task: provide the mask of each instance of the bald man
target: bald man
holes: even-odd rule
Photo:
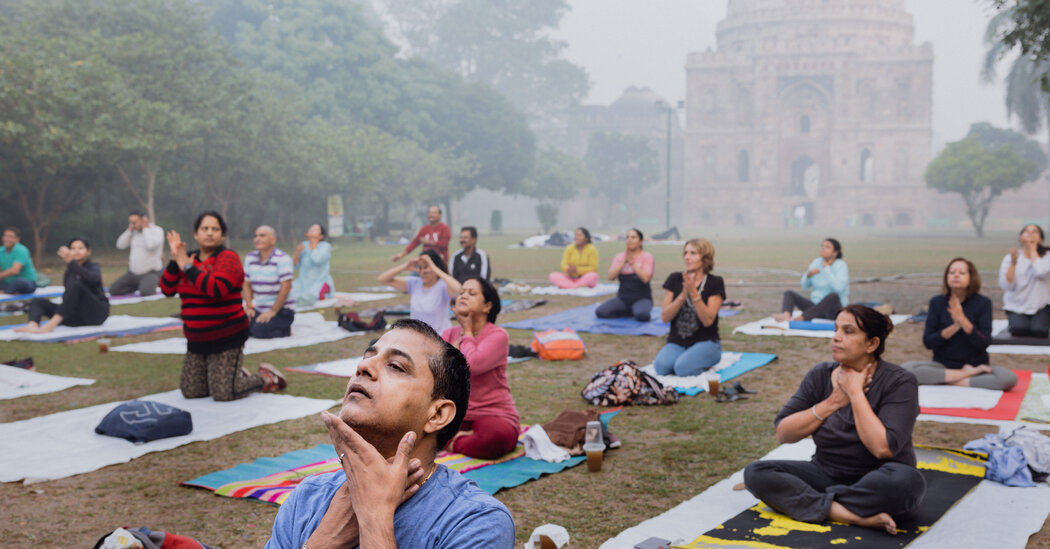
[[[253,238],[254,250],[245,257],[244,270],[246,282],[242,289],[246,312],[251,324],[251,336],[263,339],[291,336],[291,327],[295,314],[295,300],[290,296],[294,274],[294,267],[292,259],[282,251],[276,248],[276,232],[271,226],[263,225],[256,229]]]

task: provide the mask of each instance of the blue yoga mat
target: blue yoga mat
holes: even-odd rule
[[[63,291],[51,292],[40,292],[29,294],[20,294],[6,295],[0,298],[0,303],[29,300],[36,298],[50,298],[61,297],[64,293],[64,289]]]
[[[833,321],[806,321],[789,321],[789,329],[800,330],[829,331],[835,331],[835,325]]]
[[[757,368],[765,365],[777,359],[777,355],[764,353],[753,353],[743,352],[740,360],[724,370],[718,372],[722,383],[724,383]],[[706,391],[706,387],[674,387],[678,393],[693,396]]]
[[[660,307],[653,307],[651,315],[652,320],[644,324],[630,317],[606,319],[596,317],[594,313],[599,304],[595,303],[590,305],[568,309],[550,315],[503,324],[504,328],[536,330],[571,328],[578,332],[621,335],[638,335],[663,336],[667,334],[669,329],[669,323],[663,323],[659,321]]]

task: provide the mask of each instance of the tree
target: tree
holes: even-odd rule
[[[460,75],[469,81],[485,83],[510,99],[514,105],[523,110],[533,129],[545,137],[566,126],[568,110],[579,103],[587,94],[590,83],[584,69],[561,58],[566,44],[553,38],[552,33],[570,7],[565,0],[535,0],[528,2],[515,2],[511,0],[385,0],[385,4],[394,21],[396,32],[409,43],[409,55],[418,55]]]
[[[553,148],[544,148],[537,153],[535,174],[524,193],[537,199],[536,213],[544,232],[548,232],[556,226],[561,203],[575,197],[579,191],[594,185],[594,178],[582,160]]]
[[[1026,182],[1032,169],[1032,162],[1021,157],[1010,144],[989,149],[983,146],[977,136],[971,133],[965,139],[949,144],[928,166],[925,177],[928,186],[942,193],[958,193],[965,203],[968,215],[978,237],[983,238],[983,226],[992,203],[1004,190],[1018,187]]]
[[[1016,116],[1025,132],[1031,136],[1045,126],[1050,132],[1050,97],[1040,84],[1040,77],[1050,72],[1050,61],[1044,59],[1040,60],[1031,55],[1020,55],[1015,58],[1004,80],[1006,85],[1005,105],[1008,116]],[[997,65],[1007,53],[1015,48],[1004,40],[1001,35],[1012,23],[1016,8],[1009,8],[992,17],[987,26],[984,39],[987,49],[981,75],[983,82],[991,84],[997,81]]]
[[[590,135],[585,159],[586,164],[598,183],[592,193],[604,195],[608,203],[610,220],[613,206],[617,204],[627,204],[631,209],[629,199],[643,189],[656,183],[659,178],[658,154],[649,144],[648,140],[642,137],[610,132],[597,132]]]
[[[1003,21],[996,22],[995,42],[1001,42],[1005,47],[1002,53],[1018,46],[1022,57],[1028,57],[1033,64],[1042,65],[1037,75],[1044,91],[1050,93],[1050,78],[1045,63],[1050,60],[1050,0],[992,0],[992,5],[1006,15]]]

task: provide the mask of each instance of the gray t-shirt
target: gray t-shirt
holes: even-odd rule
[[[515,533],[514,522],[507,508],[500,502],[458,473],[439,465],[431,477],[413,497],[399,506],[394,515],[394,530],[397,543],[400,548],[425,549],[475,547],[513,549]],[[347,478],[341,470],[308,478],[297,487],[280,508],[274,522],[271,538],[264,549],[300,549],[319,525],[335,493]]]
[[[912,439],[912,432],[919,412],[918,385],[915,376],[894,364],[880,360],[867,394],[867,400],[885,428],[887,441],[894,457],[884,460],[878,459],[866,449],[857,431],[851,405],[847,405],[829,416],[812,435],[816,448],[813,460],[834,476],[860,476],[878,468],[888,461],[898,462],[914,467],[916,460]],[[794,394],[776,416],[775,425],[791,414],[808,409],[827,398],[833,391],[831,375],[838,362],[822,362],[809,371]]]

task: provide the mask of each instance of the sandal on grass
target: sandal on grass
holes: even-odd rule
[[[729,386],[723,389],[716,398],[716,402],[721,403],[747,399],[750,397],[742,394],[733,387]]]
[[[732,388],[736,390],[740,394],[757,394],[758,391],[754,390],[750,390],[743,387],[741,383],[738,381],[732,385]]]

